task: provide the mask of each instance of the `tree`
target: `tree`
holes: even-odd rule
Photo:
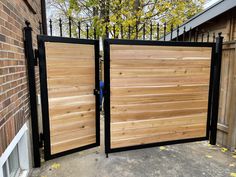
[[[129,37],[135,38],[138,32],[139,38],[142,34],[141,33],[143,30],[143,23],[147,24],[145,29],[147,35],[150,33],[151,23],[154,25],[160,24],[161,27],[165,23],[167,23],[167,31],[170,31],[171,24],[175,27],[181,24],[185,21],[193,16],[197,13],[201,11],[204,3],[204,0],[135,0],[66,0],[48,0],[49,8],[53,8],[53,17],[66,19],[70,16],[74,24],[73,32],[76,33],[76,25],[79,21],[84,24],[88,24],[91,28],[91,29],[95,28],[97,35],[104,36],[107,30],[111,36],[117,35],[121,33],[121,30],[123,30],[124,37],[128,37],[128,32],[130,31],[132,35]],[[93,35],[93,30],[89,30],[90,35]]]

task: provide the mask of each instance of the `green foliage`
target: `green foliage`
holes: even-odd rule
[[[142,36],[143,26],[144,22],[146,25],[146,34],[149,35],[150,31],[150,23],[152,22],[154,30],[157,23],[159,23],[161,27],[166,21],[167,25],[167,31],[170,31],[171,25],[172,23],[174,27],[181,24],[185,21],[193,16],[197,13],[201,11],[205,0],[136,0],[48,0],[50,5],[57,8],[55,13],[59,13],[64,16],[64,18],[72,17],[74,24],[76,24],[80,21],[85,24],[89,24],[91,28],[88,35],[92,36],[95,28],[97,34],[100,36],[104,36],[106,31],[106,26],[108,27],[109,35],[114,36],[113,30],[115,25],[116,36],[120,33],[121,27],[122,25],[123,29],[124,38],[128,37],[129,26],[132,33],[131,38],[135,38],[136,26],[138,26],[138,34],[140,38]],[[86,34],[85,25],[84,26],[82,33]],[[73,28],[74,33],[76,32],[76,28]]]

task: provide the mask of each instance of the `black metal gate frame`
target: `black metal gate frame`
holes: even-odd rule
[[[105,39],[104,42],[104,81],[105,99],[104,97],[105,125],[105,154],[116,152],[137,149],[157,146],[164,145],[168,145],[180,143],[184,143],[205,140],[210,140],[210,144],[216,144],[217,119],[218,115],[219,97],[220,70],[221,66],[222,44],[223,39],[220,35],[215,42],[217,43],[195,42],[176,42],[168,41],[170,42],[160,41],[151,41],[131,40],[109,39]],[[110,121],[110,44],[121,45],[135,45],[158,46],[170,46],[199,47],[208,47],[212,48],[211,64],[210,79],[208,101],[207,126],[206,136],[198,138],[185,139],[179,140],[160,142],[148,144],[131,146],[118,148],[111,148]]]
[[[44,35],[40,35],[37,37],[38,41],[38,46],[40,77],[40,84],[42,108],[43,127],[44,143],[44,155],[45,160],[48,160],[65,155],[83,150],[98,146],[100,145],[100,117],[99,96],[99,44],[99,40],[81,39],[70,38],[58,37],[53,37]],[[63,152],[62,152],[55,154],[51,154],[50,133],[49,111],[48,102],[48,95],[47,78],[46,63],[45,46],[45,42],[70,43],[68,44],[85,44],[94,45],[95,57],[95,87],[94,91],[96,102],[96,143],[95,143],[74,149]]]

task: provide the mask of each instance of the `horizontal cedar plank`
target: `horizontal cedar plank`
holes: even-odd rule
[[[111,110],[111,114],[116,113],[121,113],[121,114],[125,112],[130,113],[135,113],[146,111],[148,112],[155,111],[171,110],[176,109],[182,109],[201,108],[207,108],[208,106],[208,100],[196,100],[192,101],[192,100],[190,101],[183,101],[159,103],[140,104],[134,104],[130,105],[126,104],[122,105],[112,105]]]
[[[94,60],[86,59],[58,59],[58,57],[56,58],[48,57],[47,60],[47,68],[60,68],[64,67],[66,69],[73,68],[77,68],[74,66],[85,67],[94,67],[95,69],[95,62]]]
[[[74,139],[69,139],[66,141],[60,142],[56,142],[52,144],[51,145],[51,153],[54,154],[68,150],[80,147],[91,144],[96,142],[96,136],[94,135],[87,135],[89,136],[80,137],[76,136],[78,137]]]
[[[207,75],[210,73],[210,69],[208,68],[170,68],[148,69],[148,70],[144,68],[136,69],[128,68],[121,68],[117,69],[111,69],[110,72],[111,78],[130,78],[128,77],[141,78],[153,77],[164,76],[173,76],[171,77],[178,76],[188,76],[203,75]]]
[[[94,111],[95,109],[95,103],[79,103],[77,104],[61,106],[57,106],[52,108],[49,106],[49,113],[50,117],[54,117],[55,116],[67,114],[75,112],[84,112],[88,111],[86,112]]]
[[[58,87],[65,85],[67,86],[82,85],[94,85],[95,81],[95,76],[93,75],[89,76],[73,77],[67,78],[69,77],[65,78],[67,77],[59,78],[49,78],[47,79],[49,88],[53,88]]]
[[[199,114],[192,114],[184,116],[165,117],[164,118],[152,119],[146,119],[135,121],[130,121],[116,122],[111,124],[111,128],[112,132],[130,129],[149,128],[163,126],[168,126],[187,125],[192,124],[201,123],[205,122],[206,124],[207,113],[201,113]]]
[[[49,99],[49,103],[51,108],[54,106],[56,107],[60,106],[64,106],[68,105],[68,106],[76,104],[77,105],[79,103],[93,103],[95,102],[95,98],[93,94],[89,94],[91,95],[74,96],[64,97],[57,98],[53,98]]]
[[[111,51],[110,49],[111,58],[115,59],[119,59],[121,58],[126,59],[130,59],[135,57],[137,59],[202,59],[202,60],[206,59],[206,60],[210,58],[211,56],[211,48],[195,47],[177,47],[173,46],[169,47],[165,46],[152,46],[124,45],[111,45],[110,47]]]
[[[193,84],[208,84],[209,82],[209,76],[207,75],[203,75],[201,76],[179,76],[173,77],[169,76],[163,77],[156,77],[150,78],[152,77],[146,78],[111,78],[110,83],[111,87],[124,86],[151,86],[156,85],[154,86],[163,85],[174,85],[178,84],[182,85]]]
[[[72,87],[64,86],[66,87],[50,88],[48,90],[48,94],[49,100],[55,98],[65,97],[80,96],[84,96],[93,94],[94,90],[94,86],[76,86]]]
[[[67,58],[68,60],[71,59],[89,59],[93,58],[94,60],[94,46],[92,45],[82,44],[78,44],[60,43],[50,42],[46,42],[45,44],[46,54],[46,58],[51,58],[49,57],[56,58],[63,58],[61,59]]]
[[[162,119],[166,117],[166,118],[180,116],[185,116],[197,114],[205,113],[207,112],[207,108],[196,108],[194,109],[189,109],[173,110],[169,110],[152,112],[142,111],[144,112],[130,113],[125,113],[119,114],[121,113],[115,113],[111,114],[111,123],[123,122],[130,121],[135,121],[153,119],[157,119],[161,118]]]
[[[123,97],[118,95],[114,96],[111,97],[111,107],[116,105],[133,104],[142,104],[153,103],[162,102],[181,101],[196,100],[200,100],[207,99],[208,97],[208,92],[204,92],[200,93],[196,92],[198,93],[190,93],[184,94],[186,93],[166,94],[162,94],[150,95],[152,94],[146,95],[139,95],[127,96],[123,96]]]
[[[164,134],[171,134],[177,132],[182,132],[194,130],[200,130],[204,128],[206,128],[206,124],[205,120],[204,122],[198,121],[200,122],[196,124],[180,125],[174,125],[168,126],[170,125],[164,126],[154,127],[150,128],[150,127],[145,128],[127,129],[119,131],[111,131],[111,137],[112,141],[120,140],[125,139],[133,138],[137,138],[155,135],[159,135],[158,134],[161,136]]]
[[[56,125],[58,124],[62,124],[66,121],[71,122],[76,121],[80,121],[86,119],[91,119],[91,117],[95,118],[95,110],[91,111],[79,112],[74,112],[66,114],[58,115],[59,116],[50,117],[50,121],[51,123]]]
[[[204,92],[208,92],[209,88],[209,85],[207,84],[203,85],[181,85],[163,86],[147,86],[121,87],[112,87],[110,90],[112,96],[118,96],[122,95],[123,96],[142,95],[153,94],[151,95],[160,94],[166,94],[166,95],[170,94],[174,94],[179,93],[179,94],[186,93],[193,93]]]
[[[179,140],[183,139],[194,138],[205,137],[206,135],[206,128],[201,128],[203,129],[196,129],[189,131],[171,132],[173,133],[164,134],[160,135],[160,134],[150,136],[150,135],[144,137],[136,138],[132,138],[119,140],[115,141],[116,140],[111,140],[111,148],[125,147],[135,145],[139,145],[153,143],[168,141]]]
[[[88,126],[88,127],[81,128],[73,131],[68,132],[64,134],[62,133],[63,134],[54,135],[50,135],[51,141],[52,144],[66,141],[70,139],[75,139],[79,137],[83,137],[89,135],[95,135],[95,129],[93,126],[92,128]]]
[[[78,68],[79,67],[73,67],[69,68],[61,67],[60,68],[56,67],[57,68],[48,68],[47,70],[48,78],[53,77],[57,77],[66,76],[68,77],[72,75],[73,76],[78,76],[76,77],[91,75],[95,75],[95,69],[91,67],[90,68],[86,67],[82,67]]]
[[[177,60],[179,61],[167,59],[165,60],[149,60],[144,58],[143,60],[132,59],[124,59],[114,60],[111,56],[110,65],[111,69],[128,68],[138,69],[139,68],[152,68],[150,69],[157,68],[185,68],[191,66],[189,67],[200,68],[209,68],[210,66],[210,60]]]
[[[86,129],[91,131],[92,130],[94,131],[96,129],[95,126],[95,117],[91,117],[90,119],[86,119],[78,121],[67,121],[62,124],[51,124],[50,129],[50,135],[53,136],[58,136],[62,134],[68,136],[70,133],[75,132],[77,132],[76,133],[81,131],[81,132],[86,130]],[[80,136],[79,132],[77,135]]]

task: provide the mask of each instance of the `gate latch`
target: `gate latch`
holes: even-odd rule
[[[100,95],[100,90],[94,89],[94,95]]]

